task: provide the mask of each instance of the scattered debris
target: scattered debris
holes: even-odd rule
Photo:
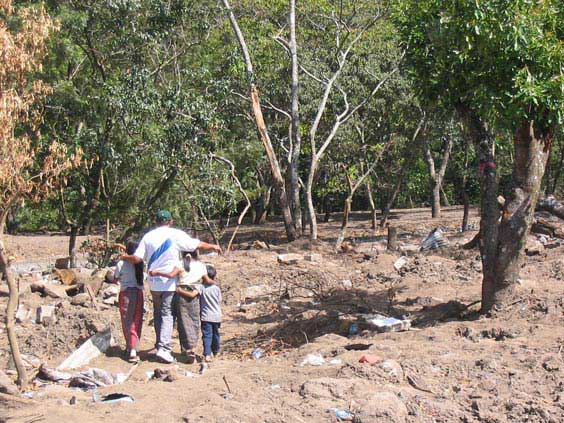
[[[37,323],[42,324],[51,324],[56,322],[55,310],[55,306],[51,305],[42,305],[37,308],[36,319]]]
[[[251,355],[253,358],[257,360],[261,358],[264,354],[264,350],[261,348],[256,348],[252,351]]]
[[[113,393],[102,397],[102,398],[100,402],[103,403],[107,404],[111,404],[119,402],[131,403],[135,402],[134,398],[131,395],[119,393]]]
[[[325,359],[320,354],[316,353],[312,353],[307,355],[306,355],[300,364],[300,366],[310,365],[313,366],[320,366],[326,363]]]
[[[57,370],[68,370],[77,368],[85,365],[108,349],[113,342],[110,326],[104,330],[94,335],[84,343],[61,363],[57,368]]]
[[[296,264],[303,259],[303,256],[298,254],[288,253],[290,254],[280,254],[277,256],[277,260],[279,264],[290,265],[294,265]]]
[[[443,231],[439,228],[434,228],[425,239],[421,242],[419,250],[422,251],[427,251],[442,248],[449,245],[449,241],[444,235]]]
[[[322,261],[322,257],[321,254],[311,253],[307,254],[306,254],[303,256],[304,260],[311,262],[314,262],[318,263]]]
[[[366,363],[372,365],[373,365],[381,361],[383,359],[379,356],[374,354],[365,354],[364,356],[363,354],[359,360],[360,363]]]
[[[373,315],[369,314],[370,315],[363,315],[362,317],[364,321],[368,324],[369,328],[374,329],[380,333],[387,332],[391,332],[406,331],[410,329],[411,325],[411,320],[402,320],[391,317],[387,317],[377,314]]]
[[[334,414],[337,419],[341,421],[352,421],[354,416],[348,411],[337,408],[330,408],[326,410],[328,411],[326,412]]]
[[[399,272],[401,268],[406,265],[408,261],[408,257],[404,256],[401,256],[400,258],[395,261],[393,267],[394,265],[395,270]]]

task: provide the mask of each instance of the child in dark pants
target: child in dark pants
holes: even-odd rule
[[[204,352],[204,361],[211,362],[212,352],[215,357],[219,353],[220,347],[220,335],[219,331],[221,323],[221,308],[222,296],[220,288],[217,284],[204,283],[201,287],[200,294],[201,320],[202,335]],[[207,275],[210,280],[215,281],[216,275],[216,269],[212,266],[207,264]]]
[[[207,274],[202,278],[203,284],[194,285],[192,290],[186,290],[181,287],[177,288],[177,294],[187,299],[191,299],[199,296],[200,304],[200,315],[205,362],[211,362],[212,354],[217,355],[220,349],[220,337],[219,330],[221,323],[221,308],[222,296],[220,288],[215,284],[216,270],[212,265],[206,265]]]

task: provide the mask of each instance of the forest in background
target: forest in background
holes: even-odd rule
[[[139,234],[151,223],[155,209],[170,208],[179,227],[202,226],[218,239],[228,222],[264,223],[273,214],[283,219],[288,241],[304,236],[317,240],[317,218],[341,210],[344,216],[337,246],[345,239],[348,214],[353,209],[372,210],[373,227],[385,225],[391,207],[431,206],[432,217],[439,217],[442,204],[481,204],[480,244],[483,262],[485,310],[506,301],[499,296],[517,281],[520,259],[539,196],[559,193],[563,160],[562,127],[564,96],[564,9],[562,1],[492,0],[473,3],[459,0],[323,1],[238,1],[142,0],[1,2],[4,65],[0,83],[3,97],[0,229],[13,233],[43,229],[69,231],[71,252],[77,235],[104,228],[107,242]]]

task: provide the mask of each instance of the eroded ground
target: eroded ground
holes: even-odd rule
[[[461,249],[459,245],[474,236],[475,230],[462,235],[456,231],[461,219],[461,209],[448,209],[441,220],[431,220],[429,210],[413,210],[399,213],[390,223],[398,227],[403,248],[411,251],[434,226],[442,226],[450,240],[450,247],[426,253],[385,252],[384,232],[373,234],[367,220],[356,214],[350,234],[356,244],[352,252],[335,253],[332,246],[338,233],[339,221],[321,224],[321,241],[310,248],[306,240],[284,245],[277,241],[282,228],[272,223],[266,232],[253,226],[242,230],[241,245],[258,239],[269,243],[270,249],[237,250],[225,256],[203,258],[216,265],[224,294],[223,355],[200,376],[198,364],[165,365],[152,361],[148,353],[154,341],[151,306],[147,298],[141,363],[126,383],[96,390],[99,395],[115,392],[131,394],[136,402],[110,405],[94,402],[92,393],[71,389],[62,384],[31,384],[33,399],[24,404],[3,399],[0,418],[12,417],[16,421],[77,421],[248,422],[321,422],[338,421],[332,408],[348,411],[360,422],[564,422],[564,269],[563,246],[553,239],[538,254],[527,257],[522,272],[521,295],[509,311],[492,319],[478,316],[479,304],[466,307],[480,299],[480,253]],[[40,361],[55,368],[66,356],[92,334],[110,324],[118,345],[87,365],[113,372],[127,372],[131,365],[121,358],[122,341],[117,307],[98,301],[99,311],[88,301],[82,305],[70,305],[70,299],[54,299],[29,292],[30,275],[21,277],[22,303],[31,309],[41,304],[56,304],[56,323],[37,324],[27,320],[17,326],[21,349],[36,366]],[[6,241],[19,263],[64,255],[65,237],[13,237]],[[412,320],[412,330],[381,334],[360,326],[357,334],[350,326],[368,312]],[[285,252],[320,255],[291,265],[278,264],[277,255]],[[4,329],[0,341],[0,368],[10,370],[7,342]],[[158,368],[171,371],[173,381],[148,380],[146,373]],[[321,355],[326,363],[319,366],[300,365],[308,354]],[[409,259],[398,272],[393,265],[402,254]],[[375,356],[377,364],[359,363],[361,356]],[[254,360],[250,353],[260,347],[265,354]],[[4,319],[6,298],[0,298],[0,314]],[[475,210],[471,220],[476,228]]]

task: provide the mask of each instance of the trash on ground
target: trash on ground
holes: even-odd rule
[[[110,326],[104,330],[97,333],[91,337],[76,350],[67,357],[57,368],[57,370],[69,370],[84,366],[107,350],[113,342]]]
[[[444,235],[443,231],[439,228],[434,228],[425,239],[421,242],[419,250],[422,251],[427,251],[441,248],[449,245],[449,241]]]
[[[122,402],[131,403],[135,402],[134,398],[130,395],[121,393],[112,393],[101,398],[101,403],[111,404],[113,403]]]
[[[261,348],[256,348],[252,351],[251,356],[255,359],[260,359],[264,354],[264,350]]]
[[[365,354],[364,356],[363,354],[359,360],[360,363],[365,363],[373,365],[381,361],[382,359],[381,357],[373,354]]]
[[[404,256],[402,256],[396,260],[393,265],[396,271],[400,271],[401,268],[406,265],[408,261],[408,257]]]
[[[300,365],[301,366],[309,365],[314,366],[320,366],[326,363],[325,359],[319,354],[317,353],[312,353],[305,356]]]
[[[349,411],[336,408],[330,408],[326,411],[333,414],[338,418],[336,419],[338,419],[342,421],[351,421],[353,420],[353,416]]]
[[[351,344],[344,346],[345,350],[350,351],[360,351],[367,350],[374,344],[370,343],[368,344],[358,343],[354,343],[356,344]]]
[[[340,365],[342,364],[342,360],[337,358],[335,358],[331,360],[330,359],[329,364],[334,365]]]
[[[411,320],[402,320],[391,317],[388,317],[377,314],[374,315],[363,315],[363,318],[369,326],[379,332],[389,332],[406,331],[410,329],[411,325]]]

